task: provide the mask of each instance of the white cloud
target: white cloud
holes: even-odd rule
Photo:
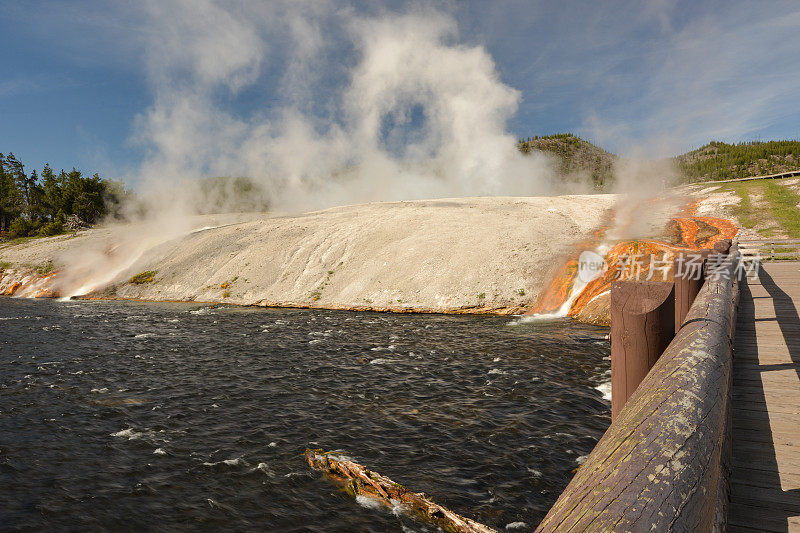
[[[630,73],[629,80],[622,74],[599,70],[592,73],[594,79],[610,78],[617,94],[612,94],[587,116],[584,129],[601,142],[622,149],[649,143],[660,146],[657,155],[676,153],[714,138],[732,140],[747,138],[774,125],[782,112],[796,113],[796,94],[800,93],[800,55],[795,37],[798,29],[798,12],[778,9],[766,9],[756,4],[737,4],[725,9],[703,14],[695,13],[680,25],[674,19],[669,23],[661,22],[666,31],[647,41],[635,43],[641,54],[641,71]]]
[[[28,94],[34,92],[38,92],[42,90],[42,86],[41,79],[34,79],[24,76],[0,81],[0,98],[1,98],[23,94]]]

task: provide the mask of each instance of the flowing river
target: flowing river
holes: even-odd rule
[[[205,307],[197,304],[0,299],[0,523],[4,529],[176,530],[199,529],[294,531],[433,531],[431,527],[388,509],[363,506],[306,465],[301,455],[306,447],[336,450],[457,512],[499,529],[531,530],[539,522],[610,423],[610,406],[599,390],[608,381],[609,345],[603,338],[607,330],[561,320],[535,321],[514,325],[510,318]]]

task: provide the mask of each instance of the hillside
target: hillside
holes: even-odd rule
[[[737,178],[773,174],[800,169],[800,141],[783,141],[751,142],[732,144],[713,141],[706,145],[677,157],[678,164],[687,181],[700,181]]]
[[[577,174],[584,174],[590,177],[595,187],[600,190],[611,181],[613,164],[617,157],[601,148],[585,140],[570,133],[563,133],[546,136],[537,136],[518,140],[518,148],[526,154],[533,150],[537,150],[554,155],[560,160],[559,172],[564,175]]]
[[[732,144],[716,141],[712,141],[706,145],[674,158],[685,182],[707,181],[773,174],[800,169],[800,141],[783,141],[749,142]],[[564,176],[580,173],[590,176],[596,189],[603,190],[613,181],[613,166],[618,157],[571,133],[562,133],[548,136],[535,136],[518,140],[518,148],[526,154],[536,149],[555,156],[560,160],[559,171]]]

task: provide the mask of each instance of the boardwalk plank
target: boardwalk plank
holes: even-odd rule
[[[777,467],[770,469],[749,468],[741,465],[737,467],[732,478],[732,482],[736,482],[745,485],[752,485],[767,488],[775,487],[775,480],[779,473]],[[800,475],[785,473],[784,476],[790,484],[800,486]]]
[[[731,483],[730,531],[800,531],[800,321],[797,316],[800,305],[800,262],[764,264],[762,278],[743,283],[738,314],[734,350],[733,391],[733,468]]]
[[[767,488],[750,485],[745,485],[732,480],[731,485],[731,492],[735,500],[739,500],[745,503],[756,506],[760,506],[765,503],[767,507],[781,510],[794,515],[800,516],[800,501],[792,491],[784,491],[778,488]]]
[[[740,504],[735,507],[731,507],[729,517],[729,525],[728,532],[734,532],[738,531],[745,532],[787,532],[787,519],[783,517],[777,517],[771,510],[744,504]]]

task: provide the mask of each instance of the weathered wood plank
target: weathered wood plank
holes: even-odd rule
[[[784,354],[776,353],[771,355],[759,354],[757,358],[743,358],[743,362],[749,362],[751,363],[756,362],[762,365],[780,365],[793,364],[793,363],[788,352]]]
[[[800,427],[800,421],[798,418],[800,412],[796,411],[792,411],[783,413],[770,413],[765,409],[749,409],[742,408],[733,410],[733,418],[746,421],[760,421],[768,420],[771,429],[773,423],[779,426],[783,425],[786,427],[778,427],[775,429],[785,429],[790,430],[794,428]]]
[[[765,394],[765,383],[760,381],[750,380],[740,380],[736,383],[737,391],[743,391],[749,393]],[[790,383],[783,380],[777,380],[766,383],[766,389],[768,390],[768,394],[773,395],[783,392],[794,393],[797,389],[797,387]]]
[[[763,506],[767,508],[784,511],[800,516],[800,499],[790,491],[784,491],[779,488],[767,488],[750,485],[744,485],[731,479],[731,492],[733,500],[754,506]]]
[[[785,471],[796,472],[800,465],[800,461],[794,456],[786,456],[781,453],[776,454],[764,451],[765,447],[763,443],[751,443],[743,441],[735,444],[733,454],[734,460],[734,464],[746,464],[751,467],[758,468],[763,470],[768,469],[777,464],[778,472]]]
[[[738,440],[754,444],[771,444],[785,446],[784,453],[790,456],[794,453],[800,460],[800,444],[797,443],[795,437],[785,432],[765,432],[762,428],[754,429],[746,429],[742,427],[734,425],[734,437]]]
[[[800,322],[797,318],[800,299],[800,263],[788,264],[771,263],[763,266],[766,275],[762,284],[749,279],[743,291],[738,315],[734,353],[733,388],[733,470],[731,480],[730,530],[750,528],[765,531],[800,531],[800,380],[799,376],[800,362]]]
[[[766,488],[771,488],[775,486],[775,481],[780,478],[777,465],[772,469],[766,468],[752,468],[739,465],[734,471],[731,480],[739,483],[743,485],[749,485],[760,486]],[[800,486],[800,474],[785,473],[782,478],[788,483]]]
[[[764,386],[764,380],[753,377],[754,370],[757,371],[760,369],[749,369],[747,373],[734,371],[734,382],[737,387],[751,388],[752,387],[763,390]],[[794,376],[786,376],[780,375],[776,376],[772,376],[768,383],[770,387],[786,388],[793,391],[796,390],[795,383],[797,381],[796,372]]]
[[[785,517],[777,516],[773,510],[761,507],[748,505],[743,503],[731,507],[729,515],[729,532],[741,531],[776,532],[786,533],[787,529],[789,523]]]
[[[762,415],[757,417],[742,417],[739,419],[734,418],[733,427],[735,431],[758,431],[769,436],[773,430],[782,434],[790,434],[800,426],[800,416],[781,418],[774,417],[766,421]]]

